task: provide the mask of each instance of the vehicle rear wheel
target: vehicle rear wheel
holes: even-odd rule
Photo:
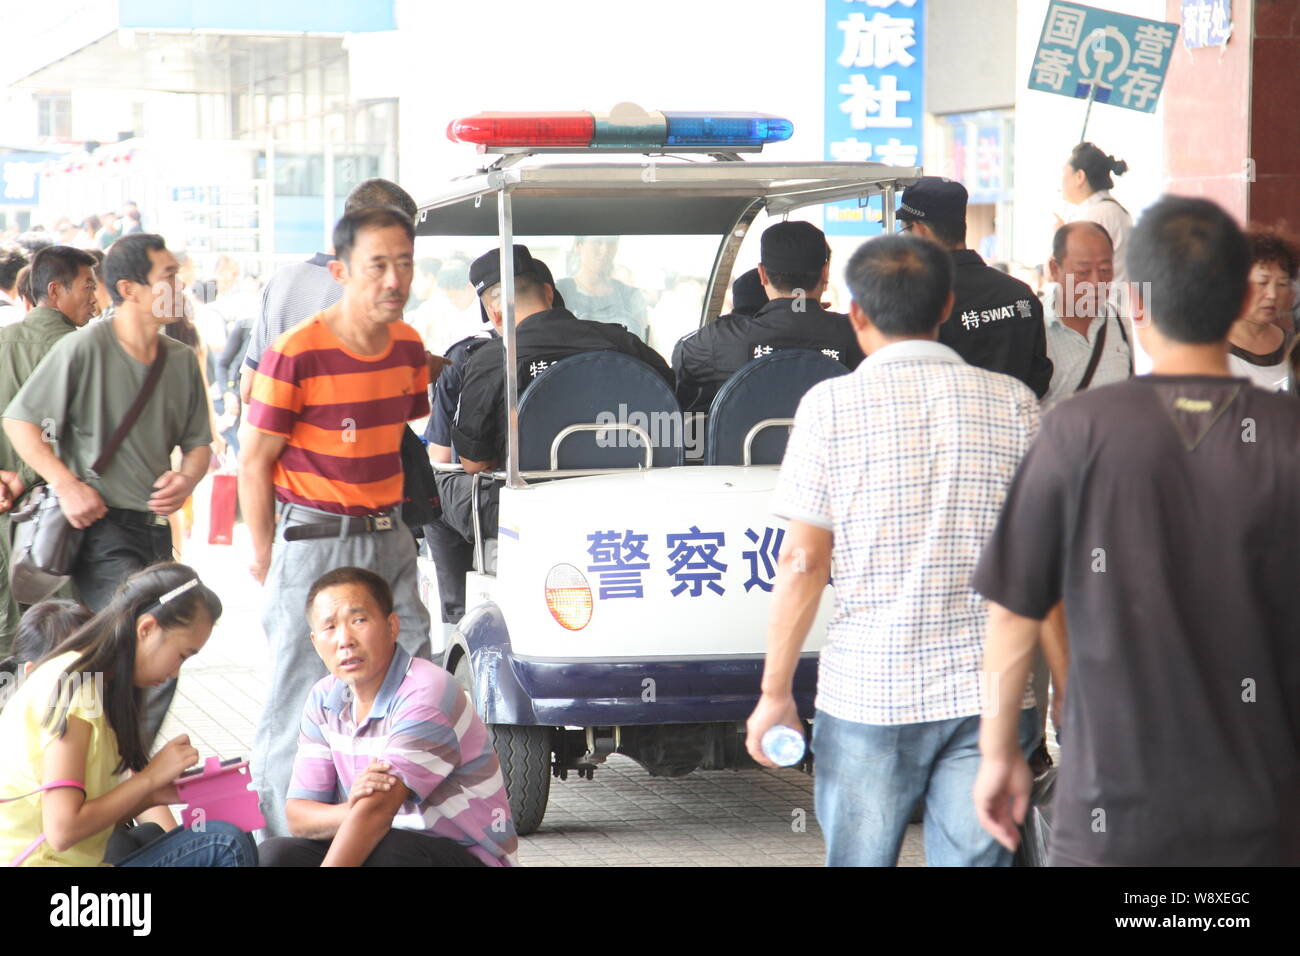
[[[501,767],[515,829],[519,836],[531,834],[539,828],[545,813],[549,797],[552,753],[551,727],[490,724],[487,728]],[[453,670],[453,677],[473,696],[472,671],[468,655],[461,655]]]
[[[516,832],[521,836],[533,833],[540,827],[548,803],[551,778],[551,728],[543,727],[494,724],[488,727],[502,770]]]

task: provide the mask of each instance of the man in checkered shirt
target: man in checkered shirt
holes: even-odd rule
[[[780,557],[760,700],[748,723],[748,751],[761,763],[772,766],[759,747],[762,735],[775,724],[801,727],[792,693],[792,676],[834,560],[836,609],[821,655],[813,743],[817,761],[816,812],[826,840],[829,865],[894,865],[914,804],[925,798],[925,854],[929,865],[1008,865],[1011,856],[980,828],[970,796],[979,762],[977,739],[984,692],[981,664],[987,605],[969,585],[981,548],[996,523],[1008,486],[1038,427],[1036,396],[1017,379],[966,365],[955,351],[937,341],[939,325],[953,308],[953,265],[945,250],[926,239],[886,235],[863,244],[849,262],[845,276],[853,298],[849,317],[867,358],[854,373],[822,382],[807,393],[799,407],[773,502],[775,514],[790,520]],[[1019,722],[1020,742],[1029,754],[1037,736],[1032,695],[1026,686]]]

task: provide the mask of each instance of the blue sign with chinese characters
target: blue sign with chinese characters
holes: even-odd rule
[[[919,166],[922,153],[924,71],[923,66],[924,0],[827,0],[825,8],[825,139],[825,159],[836,161],[870,161],[899,166]],[[880,232],[880,224],[869,220],[866,208],[853,201],[825,205],[825,232],[832,235],[868,235]]]
[[[1095,101],[1147,113],[1154,112],[1179,30],[1176,25],[1054,0],[1049,6],[1029,77],[1029,88],[1086,100],[1095,83]]]
[[[58,158],[58,153],[16,152],[0,153],[0,206],[34,206],[38,204],[41,175],[47,160]]]
[[[1184,44],[1189,49],[1226,45],[1232,32],[1231,0],[1182,0],[1181,9]]]

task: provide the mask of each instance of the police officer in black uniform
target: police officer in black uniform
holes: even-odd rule
[[[941,177],[926,176],[904,190],[897,214],[906,230],[938,243],[950,251],[955,265],[955,305],[947,320],[940,325],[939,341],[957,351],[968,364],[1015,377],[1025,383],[1040,399],[1047,392],[1054,369],[1046,351],[1046,338],[1042,304],[1027,284],[985,264],[978,253],[965,247],[967,191],[963,184]]]
[[[568,356],[593,351],[617,351],[645,362],[672,386],[672,372],[661,356],[621,325],[581,320],[564,308],[544,263],[533,258],[525,245],[514,245],[517,355],[520,393],[553,363]],[[473,538],[469,475],[499,467],[506,455],[505,350],[502,338],[492,338],[472,351],[464,370],[457,411],[451,429],[451,443],[467,473],[439,481],[445,522],[468,540]],[[501,274],[499,249],[493,249],[470,265],[470,278],[485,314],[499,328],[502,320],[499,293]],[[481,515],[484,533],[494,537],[497,523],[495,485],[483,488]]]
[[[464,372],[473,353],[497,335],[497,330],[489,326],[482,331],[458,341],[449,348],[445,357],[449,363],[431,389],[431,411],[425,434],[430,458],[436,463],[447,463],[453,460],[451,431],[462,385]],[[473,550],[471,543],[440,515],[432,523],[424,525],[424,537],[435,565],[443,623],[457,623],[463,615],[465,610],[465,574],[472,569]],[[450,473],[435,472],[434,479],[441,499],[444,495],[443,486],[454,478]]]
[[[485,329],[458,341],[449,348],[445,357],[448,364],[431,388],[430,404],[431,410],[425,433],[429,456],[436,464],[453,462],[452,431],[466,369],[473,354],[490,340],[499,340],[502,319],[500,312],[490,316],[480,302],[480,313]],[[440,516],[434,523],[424,526],[424,535],[435,563],[444,623],[457,623],[463,615],[465,608],[465,574],[472,569],[473,553],[472,543]],[[440,496],[455,499],[459,491],[454,473],[434,472]],[[541,259],[532,259],[533,265],[540,280],[554,289],[554,281],[548,266]],[[560,292],[555,290],[552,304],[554,308],[564,308],[565,304]]]
[[[747,362],[782,349],[797,348],[819,350],[854,370],[863,356],[847,316],[822,309],[819,300],[829,281],[830,248],[821,230],[807,222],[782,222],[768,228],[761,237],[759,278],[769,300],[751,316],[733,313],[680,339],[673,353],[677,397],[685,412],[706,412],[720,387]]]

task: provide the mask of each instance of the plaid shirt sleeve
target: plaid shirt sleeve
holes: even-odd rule
[[[324,694],[322,687],[318,684],[311,692],[301,720],[299,742],[287,798],[308,800],[324,803],[338,803],[339,779],[325,731]]]
[[[773,498],[772,511],[779,516],[828,529],[834,526],[830,496],[830,476],[825,411],[830,405],[828,388],[819,385],[810,390],[800,402]]]
[[[1038,400],[1020,392],[1017,398],[1017,409],[1020,419],[1023,424],[1022,444],[1019,451],[1021,461],[1040,430],[1042,414],[1041,406]]]

